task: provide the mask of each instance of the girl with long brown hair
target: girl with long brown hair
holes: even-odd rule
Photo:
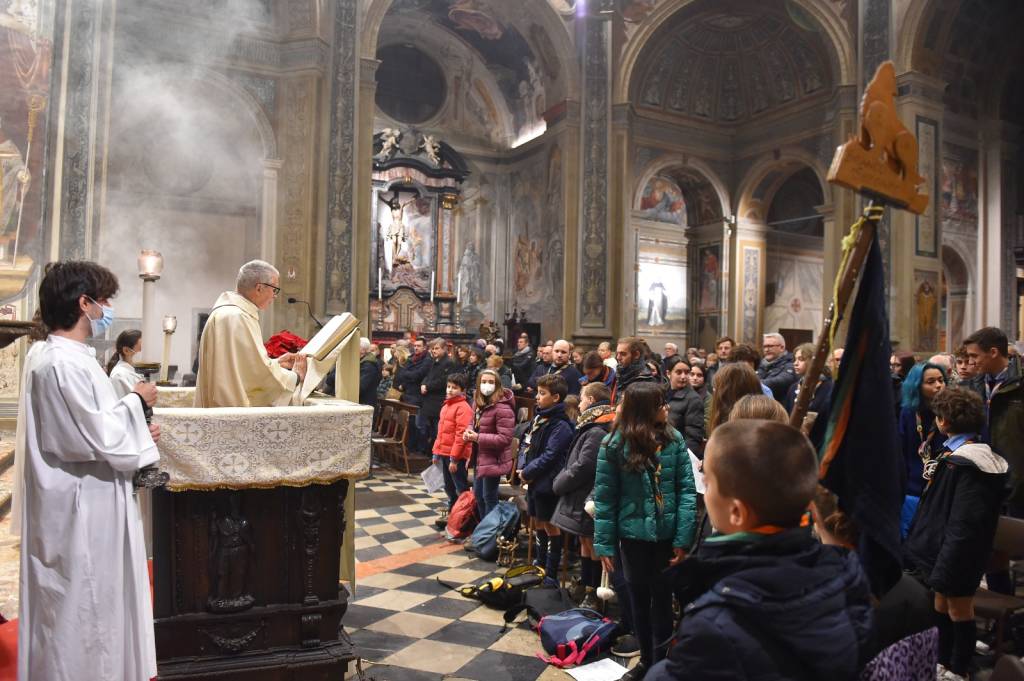
[[[706,430],[709,438],[714,429],[729,420],[729,414],[734,405],[743,397],[747,395],[759,395],[763,394],[760,381],[750,366],[742,362],[736,362],[725,365],[715,373],[709,422]]]
[[[511,390],[503,387],[497,371],[492,369],[484,369],[479,372],[473,397],[475,410],[473,424],[463,432],[463,440],[474,443],[476,464],[473,485],[479,516],[482,520],[498,504],[498,490],[501,477],[511,472],[515,455],[510,446],[514,438],[515,416],[515,399]]]
[[[594,549],[608,573],[615,571],[614,555],[619,554],[632,605],[634,629],[642,651],[638,670],[629,678],[639,678],[666,653],[655,644],[668,640],[672,633],[672,592],[663,571],[682,562],[693,541],[696,528],[696,492],[687,447],[681,435],[667,423],[668,408],[662,386],[649,382],[637,382],[626,388],[614,427],[599,449],[594,491],[595,511]]]

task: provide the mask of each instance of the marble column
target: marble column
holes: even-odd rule
[[[982,125],[979,134],[979,240],[977,252],[978,294],[977,326],[999,326],[1011,333],[1016,327],[1013,308],[1016,296],[1014,249],[1015,243],[1011,212],[1013,187],[1007,180],[1008,160],[1004,155],[1009,146],[1004,125],[996,121],[988,121]]]
[[[891,324],[890,335],[894,346],[900,350],[931,354],[947,348],[940,348],[939,311],[942,275],[939,195],[941,166],[941,122],[944,109],[942,98],[944,83],[921,73],[911,72],[898,76],[899,97],[896,102],[898,115],[903,123],[917,138],[919,147],[918,162],[919,173],[925,178],[925,185],[920,189],[929,195],[929,204],[924,214],[919,216],[905,210],[890,208],[888,212],[891,227],[890,279]]]
[[[633,118],[631,104],[616,104],[612,112],[612,156],[609,203],[612,229],[612,247],[608,254],[609,273],[612,280],[608,284],[620,294],[611,296],[613,336],[635,335],[636,319],[637,291],[635,285],[638,259],[636,231],[632,224],[632,201],[633,159],[631,137]]]
[[[576,336],[609,336],[612,332],[611,326],[612,314],[610,301],[616,285],[609,268],[609,248],[611,244],[608,205],[610,129],[610,96],[609,23],[598,17],[588,17],[578,20],[582,25],[581,47],[584,77],[581,113],[582,121],[582,199],[580,230],[581,236],[578,248],[580,286],[577,298],[577,321]]]
[[[355,171],[360,167],[356,163],[356,122],[358,106],[357,12],[357,0],[333,0],[334,26],[327,103],[330,121],[325,157],[327,169],[326,203],[324,215],[323,264],[323,309],[328,314],[336,314],[353,309],[353,235],[355,192]]]
[[[763,219],[739,218],[733,241],[733,275],[731,289],[733,293],[732,308],[736,313],[729,315],[732,322],[732,336],[739,343],[750,343],[756,348],[760,347],[764,321],[767,243],[766,238],[769,227]]]
[[[381,62],[375,59],[362,58],[359,65],[359,95],[355,147],[355,165],[348,170],[354,177],[354,210],[352,228],[354,235],[353,282],[351,288],[353,295],[350,311],[362,322],[362,333],[368,338],[372,324],[370,320],[370,288],[376,269],[372,269],[370,256],[372,237],[372,182],[373,126],[375,110],[376,72]]]
[[[52,181],[53,230],[50,241],[50,259],[85,259],[93,256],[97,233],[96,224],[100,214],[108,113],[112,68],[113,31],[116,0],[58,0],[56,8],[53,53],[52,87],[48,109],[51,123],[51,139],[55,141],[48,163],[53,170]]]
[[[261,259],[273,264],[277,262],[277,252],[276,247],[278,216],[278,176],[283,164],[282,159],[265,159],[263,163],[263,175],[260,220],[261,236]],[[261,317],[261,325],[265,335],[271,335],[278,326],[278,306],[272,305]],[[287,273],[283,271],[280,279],[285,279]]]

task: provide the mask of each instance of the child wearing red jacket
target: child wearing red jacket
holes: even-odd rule
[[[446,400],[441,410],[436,439],[432,449],[435,463],[441,462],[444,476],[445,490],[448,498],[450,510],[460,495],[469,488],[467,469],[472,450],[472,443],[463,441],[463,433],[472,424],[474,412],[465,396],[468,380],[465,374],[452,374],[447,379]]]

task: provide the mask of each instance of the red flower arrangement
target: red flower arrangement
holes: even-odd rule
[[[270,358],[276,358],[288,353],[294,353],[301,349],[306,345],[308,341],[284,329],[270,338],[265,344],[266,350]]]

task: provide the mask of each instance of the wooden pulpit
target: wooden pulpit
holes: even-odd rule
[[[238,681],[313,681],[343,678],[356,653],[339,629],[348,605],[348,591],[338,583],[342,546],[350,536],[352,519],[346,512],[354,481],[369,474],[372,409],[340,400],[310,400],[302,407],[198,409],[165,405],[190,403],[189,390],[161,391],[154,421],[162,426],[160,467],[171,475],[168,487],[154,492],[152,510],[155,629],[159,679]]]

